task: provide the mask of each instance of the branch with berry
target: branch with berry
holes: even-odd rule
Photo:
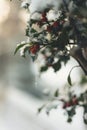
[[[29,1],[30,0],[27,0],[22,3],[22,7],[24,7],[28,11],[30,15],[30,19],[28,20],[27,25],[26,31],[27,41],[24,41],[17,45],[17,47],[15,51],[15,55],[19,49],[20,51],[20,55],[24,57],[25,57],[27,52],[32,57],[33,61],[37,60],[39,55],[43,55],[44,63],[40,68],[40,72],[42,72],[46,71],[51,67],[53,68],[55,72],[59,71],[62,66],[62,62],[65,66],[70,59],[70,57],[73,57],[79,64],[85,73],[86,76],[87,74],[87,13],[86,15],[87,7],[87,0],[69,0],[68,2],[65,0],[60,1],[62,2],[57,1],[61,4],[58,6],[54,3],[58,0],[52,1],[52,3],[46,3],[46,4],[42,1],[44,4],[42,9],[39,5],[32,7],[33,0]],[[84,110],[84,121],[87,125],[87,119],[85,115],[86,113],[87,115],[87,102],[85,102],[84,94],[87,95],[87,92],[85,92],[78,97],[74,95],[69,95],[69,99],[68,101],[57,99],[60,100],[63,104],[63,109],[65,109],[68,115],[68,122],[72,122],[72,118],[75,114],[76,105],[77,106],[83,106]],[[70,76],[71,70],[67,79],[70,86],[71,85],[72,86],[71,78]],[[38,110],[41,111],[42,109],[45,105],[44,105]],[[87,78],[85,81],[86,81],[87,84]],[[83,103],[82,105],[79,103]]]
[[[39,113],[45,109],[45,110],[47,114],[48,115],[49,115],[52,109],[57,109],[59,105],[60,107],[61,105],[61,107],[64,111],[64,115],[66,115],[67,121],[67,122],[71,123],[73,120],[73,116],[77,115],[76,114],[76,109],[80,107],[84,108],[83,109],[83,120],[86,125],[87,123],[87,91],[86,91],[82,93],[78,96],[76,94],[70,93],[72,92],[67,93],[67,98],[61,98],[61,93],[60,95],[58,88],[55,92],[53,97],[50,101],[43,105],[39,108],[38,109],[38,113]]]
[[[48,67],[50,63],[51,67],[53,67],[55,71],[57,71],[62,67],[59,67],[55,68],[56,64],[60,66],[62,61],[65,65],[69,59],[70,61],[70,56],[74,57],[78,62],[86,74],[87,74],[87,51],[84,50],[84,48],[87,48],[87,26],[86,17],[84,17],[80,14],[69,14],[69,10],[65,0],[63,0],[62,9],[61,7],[59,11],[58,9],[55,19],[54,17],[50,19],[49,16],[50,14],[51,16],[53,12],[55,15],[55,10],[54,10],[51,8],[47,8],[45,9],[41,12],[35,12],[30,14],[30,19],[27,23],[26,35],[28,38],[28,39],[22,47],[20,45],[18,46],[17,47],[15,52],[17,52],[19,48],[22,52],[21,56],[25,56],[25,53],[28,52],[30,52],[29,53],[33,59],[36,59],[39,52],[45,55],[46,65],[42,66],[41,71],[43,67]],[[23,5],[24,8],[29,9],[29,4],[27,3],[24,4],[26,5]],[[73,1],[76,6],[82,2],[79,1],[77,2],[73,0]],[[46,52],[47,48],[49,50],[50,56],[46,56]],[[57,62],[55,62],[55,57],[57,60]],[[83,3],[84,6],[84,2],[86,2],[85,0]],[[84,21],[85,18],[85,23]],[[29,45],[29,50],[28,48]],[[48,64],[47,62],[48,60]]]

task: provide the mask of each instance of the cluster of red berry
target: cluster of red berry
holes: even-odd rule
[[[41,16],[41,20],[38,21],[37,24],[38,25],[41,27],[42,25],[48,21],[46,14],[47,15],[46,13],[48,12],[43,12]]]
[[[78,100],[75,95],[74,97],[73,95],[73,98],[71,100],[67,102],[63,101],[64,102],[63,107],[63,109],[65,109],[72,106],[77,105],[78,105]]]
[[[40,48],[40,46],[36,44],[32,46],[29,48],[30,53],[35,54],[37,53]]]
[[[58,21],[55,21],[55,23],[54,21],[52,25],[48,25],[47,28],[47,32],[51,32],[54,31],[52,30],[57,31],[59,27],[60,26]]]
[[[57,21],[57,20],[52,22],[51,25],[47,18],[47,12],[43,12],[41,16],[41,20],[37,22],[37,25],[41,26],[40,27],[45,23],[47,23],[48,24],[46,30],[46,31],[50,33],[51,32],[57,32],[60,28],[62,24],[59,24],[61,23]],[[62,21],[62,23],[63,23],[63,22]]]

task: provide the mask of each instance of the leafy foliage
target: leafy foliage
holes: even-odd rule
[[[44,72],[48,70],[50,66],[51,67],[53,68],[55,72],[59,71],[62,67],[62,62],[65,66],[70,59],[70,56],[72,56],[75,58],[73,55],[71,55],[71,50],[75,47],[79,47],[82,53],[83,48],[87,48],[87,0],[69,0],[67,3],[66,0],[63,0],[61,6],[56,11],[52,6],[48,6],[48,7],[38,11],[32,12],[34,13],[29,12],[29,5],[31,3],[25,2],[23,5],[24,8],[27,9],[30,14],[30,19],[27,23],[26,34],[28,40],[23,43],[17,45],[17,47],[14,53],[15,55],[19,49],[21,53],[21,56],[25,57],[27,51],[31,57],[33,61],[34,61],[38,59],[38,55],[43,55],[44,63],[45,64],[41,66],[40,71],[40,72]],[[71,122],[73,117],[76,114],[75,109],[76,111],[76,106],[82,106],[84,109],[84,115],[83,120],[84,118],[84,123],[87,124],[87,92],[81,93],[79,97],[70,93],[69,92],[68,99],[68,100],[59,98],[60,94],[58,90],[57,89],[54,93],[54,99],[57,98],[57,101],[61,101],[63,104],[63,108],[66,112],[68,116],[67,122],[68,120],[69,124]],[[67,80],[70,86],[73,86],[71,75],[72,69],[78,66],[76,66],[71,69],[67,78]],[[56,13],[56,18],[54,18],[50,20],[48,16],[53,10],[55,16]],[[53,106],[48,108],[46,112],[47,112],[47,115],[52,108],[57,108],[57,105],[53,105]],[[87,79],[82,77],[81,84],[87,83]],[[38,109],[38,112],[41,112],[44,107],[48,107],[44,104],[42,107]],[[86,62],[86,66],[87,64],[87,58],[86,60],[82,54],[83,62]],[[77,55],[76,60],[79,61]],[[38,18],[33,16],[36,15],[38,16]]]

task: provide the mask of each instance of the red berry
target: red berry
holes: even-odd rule
[[[34,45],[34,48],[38,50],[40,47],[39,45]]]
[[[64,109],[73,105],[72,104],[71,102],[66,102],[65,104],[64,102],[63,109]]]
[[[52,31],[52,27],[51,26],[47,26],[47,31],[50,32]]]
[[[47,22],[47,18],[45,17],[44,17],[40,20],[43,22]]]
[[[42,17],[46,17],[46,12],[43,12],[42,15]]]
[[[52,64],[49,64],[46,66],[51,67],[52,67]]]
[[[67,106],[66,105],[66,103],[64,103],[63,108],[64,110]]]
[[[68,107],[69,107],[73,104],[71,102],[67,102],[66,105]]]
[[[54,22],[52,26],[54,27],[58,27],[59,23],[57,22],[58,21]]]
[[[38,21],[37,24],[37,25],[42,26],[42,21]]]
[[[33,54],[36,54],[36,50],[33,48],[31,50],[30,48],[30,52]]]
[[[36,54],[40,47],[38,46],[40,45],[32,45],[34,46],[30,47],[30,51],[32,54]]]
[[[78,99],[77,98],[73,98],[72,101],[73,106],[74,105],[78,104]]]

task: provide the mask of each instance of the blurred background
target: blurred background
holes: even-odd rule
[[[52,110],[49,116],[46,115],[44,111],[42,112],[38,115],[37,113],[37,109],[42,105],[47,102],[47,100],[52,96],[48,93],[51,93],[57,89],[59,86],[59,88],[65,85],[67,79],[67,75],[70,70],[72,67],[73,61],[77,66],[77,62],[72,59],[66,67],[62,69],[59,73],[54,73],[52,69],[49,69],[48,72],[44,73],[41,76],[38,71],[39,63],[32,63],[30,56],[27,56],[26,59],[20,57],[19,52],[18,54],[14,56],[14,51],[16,47],[17,44],[26,39],[25,35],[26,23],[28,16],[27,12],[23,9],[21,9],[19,0],[17,1],[14,0],[10,2],[10,0],[0,0],[0,130],[49,130],[59,130],[68,129],[66,130],[72,129],[77,130],[77,129],[81,130],[85,130],[87,129],[83,122],[82,117],[83,108],[77,108],[77,113],[72,123],[70,124],[66,123],[66,118],[63,114],[63,110],[60,108],[56,110]],[[83,73],[81,69],[80,71],[80,67],[73,72],[72,77],[73,82],[77,81],[79,82],[81,77],[79,77],[79,74]],[[82,89],[83,88],[78,89],[78,84],[76,87],[77,91],[81,91]]]

